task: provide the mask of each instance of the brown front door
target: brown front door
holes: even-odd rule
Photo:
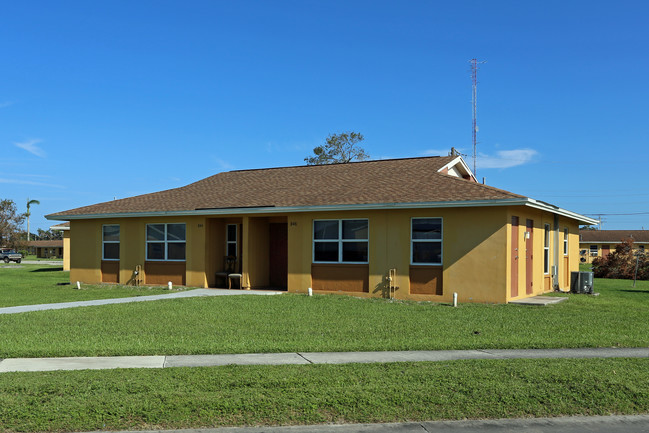
[[[519,217],[515,216],[512,216],[511,229],[511,297],[518,297],[518,277],[519,235]]]
[[[610,245],[602,245],[602,258],[606,258],[607,256],[610,252]]]
[[[269,285],[274,288],[287,288],[288,264],[288,240],[287,223],[271,223],[269,226]]]
[[[533,245],[534,221],[527,218],[526,223],[526,230],[529,234],[527,238],[525,243],[526,251],[526,294],[533,294]]]

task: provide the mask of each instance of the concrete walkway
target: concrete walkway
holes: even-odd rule
[[[621,416],[578,416],[568,417],[480,420],[442,421],[432,421],[376,424],[329,424],[297,426],[203,428],[199,429],[167,430],[166,433],[371,433],[443,433],[447,432],[476,433],[512,433],[516,432],[545,433],[555,432],[576,433],[645,433],[649,431],[649,415],[623,415]],[[154,433],[151,431],[140,431],[135,433]],[[132,433],[130,432],[114,432],[118,433]]]
[[[17,372],[98,369],[134,368],[202,367],[231,365],[287,365],[369,363],[416,362],[427,361],[432,362],[475,359],[520,359],[563,358],[567,359],[590,358],[649,358],[649,348],[578,348],[576,349],[510,349],[472,350],[413,351],[357,352],[311,352],[244,354],[196,355],[151,356],[80,357],[50,358],[17,358],[0,360],[0,372]]]
[[[217,289],[196,289],[179,292],[174,292],[167,294],[132,297],[70,302],[60,303],[31,305],[8,307],[0,308],[0,314],[11,314],[28,312],[91,306],[137,302],[171,299],[194,297],[221,296],[242,295],[273,295],[285,293],[280,291],[258,290],[239,290]]]

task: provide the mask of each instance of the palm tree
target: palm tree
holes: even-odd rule
[[[31,214],[30,209],[31,205],[35,204],[40,205],[39,201],[34,199],[30,201],[28,197],[27,202],[27,211],[25,215],[26,215],[27,219],[27,241],[30,241],[30,222],[29,218]]]

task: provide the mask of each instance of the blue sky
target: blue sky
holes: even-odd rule
[[[547,1],[540,2],[502,1],[113,1],[4,2],[0,19],[0,49],[3,59],[0,82],[0,198],[13,198],[23,211],[27,197],[40,200],[41,205],[32,207],[32,229],[53,225],[43,215],[86,205],[181,186],[222,171],[303,164],[304,158],[331,133],[355,130],[365,135],[363,146],[373,159],[447,154],[452,145],[465,154],[470,165],[472,148],[470,58],[484,60],[478,75],[478,179],[485,177],[488,184],[586,214],[639,214],[604,216],[603,229],[649,228],[648,151],[649,98],[646,18],[649,14],[649,2]]]

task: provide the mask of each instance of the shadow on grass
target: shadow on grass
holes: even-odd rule
[[[29,272],[56,272],[63,271],[63,267],[52,267],[48,268],[43,268],[35,269]]]
[[[649,290],[637,290],[629,289],[626,289],[622,290],[618,290],[622,292],[633,293],[644,293],[649,294]]]

